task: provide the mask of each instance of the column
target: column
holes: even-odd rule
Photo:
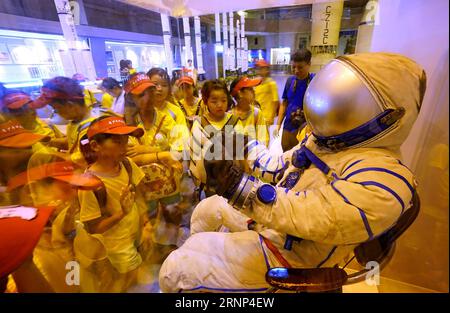
[[[64,66],[65,75],[69,77],[76,73],[80,73],[92,81],[96,80],[97,77],[90,48],[87,44],[80,41],[76,31],[73,13],[71,10],[70,2],[66,0],[54,0],[56,9],[68,50],[67,51],[61,50],[60,51]]]
[[[215,76],[217,80],[219,77],[218,60],[218,56],[217,56],[219,52],[217,51],[221,48],[222,48],[222,55],[224,55],[223,52],[223,46],[221,47],[221,36],[220,17],[220,13],[215,13],[215,54],[214,52],[215,60]]]
[[[245,11],[240,17],[241,31],[240,33],[241,37],[241,53],[242,53],[241,57],[242,67],[242,71],[245,72],[248,70],[248,56],[247,39],[245,36],[245,13],[246,15]]]
[[[236,56],[235,49],[235,40],[234,27],[234,23],[233,12],[229,12],[229,25],[230,29],[229,42],[230,49],[229,58],[229,69],[233,71],[236,69],[235,54]]]
[[[169,19],[168,15],[160,13],[163,33],[163,38],[165,53],[166,58],[167,70],[170,75],[172,75],[173,65],[173,56],[171,46],[171,31],[170,26]]]
[[[242,72],[241,53],[241,46],[240,27],[240,22],[237,18],[236,23],[236,59],[237,69],[241,69]]]
[[[337,1],[323,2],[314,2],[312,8],[312,23],[311,46],[312,57],[311,64],[311,72],[317,72],[332,59],[336,57],[337,49],[339,38],[339,34],[343,9],[343,0],[335,0]]]
[[[227,17],[227,13],[223,13],[222,15],[223,19],[223,38],[224,36],[223,42],[224,40],[223,47],[223,77],[226,77],[226,70],[230,69],[229,68],[229,56],[228,37]]]
[[[196,58],[197,62],[198,74],[204,76],[205,72],[203,66],[202,46],[201,45],[201,34],[200,17],[195,15],[194,20],[195,39],[196,45]]]
[[[187,60],[191,59],[192,61],[191,48],[191,41],[190,30],[189,17],[183,17],[183,28],[184,32],[185,48],[185,65],[189,64],[188,63]]]

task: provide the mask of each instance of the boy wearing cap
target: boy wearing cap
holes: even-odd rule
[[[80,140],[86,132],[90,124],[96,117],[92,116],[91,111],[85,102],[83,87],[76,80],[66,77],[59,76],[47,81],[41,89],[41,96],[33,102],[33,107],[42,107],[48,104],[54,108],[55,112],[65,119],[70,121],[67,127],[67,139],[63,140],[66,147],[71,155],[71,160],[77,164],[86,167],[86,163],[80,150],[79,143]],[[101,109],[101,115],[115,116],[113,112]]]
[[[261,83],[255,87],[255,97],[256,101],[260,104],[262,113],[267,123],[268,127],[272,125],[276,116],[278,112],[279,102],[278,91],[276,83],[270,76],[270,64],[263,59],[256,62],[256,72],[262,79]]]
[[[235,79],[230,86],[231,94],[236,102],[236,104],[232,109],[232,114],[237,118],[238,122],[236,126],[236,130],[241,133],[256,139],[267,146],[268,145],[269,137],[267,129],[267,123],[263,115],[258,108],[253,105],[255,97],[254,87],[259,85],[261,82],[261,78],[251,79],[246,76]]]
[[[26,170],[29,158],[32,156],[33,150],[37,150],[36,145],[43,147],[40,143],[42,141],[47,141],[51,138],[47,136],[34,133],[27,130],[17,121],[13,120],[8,121],[0,124],[0,205],[9,205],[24,202],[25,195],[15,191],[11,192],[7,192],[6,187],[9,179],[19,173]]]
[[[80,209],[80,219],[89,233],[101,235],[104,246],[106,250],[109,261],[100,272],[82,267],[81,284],[82,291],[115,292],[124,292],[135,282],[137,269],[143,260],[137,249],[141,228],[141,217],[145,218],[144,210],[139,210],[135,197],[135,190],[145,176],[142,171],[130,158],[125,161],[129,136],[140,137],[145,133],[141,128],[127,126],[122,118],[114,117],[101,117],[91,123],[87,133],[90,147],[95,154],[95,161],[86,171],[98,177],[106,187],[106,204],[102,207],[92,191],[79,191]],[[101,281],[99,277],[108,278]]]
[[[29,95],[23,92],[14,90],[7,90],[1,99],[1,103],[0,105],[2,113],[9,119],[15,119],[25,128],[34,133],[40,134],[45,136],[49,136],[52,140],[56,138],[61,138],[65,136],[55,127],[51,127],[38,118],[34,109],[30,107],[33,102]],[[48,145],[52,145],[52,141],[50,141]]]

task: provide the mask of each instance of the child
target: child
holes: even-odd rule
[[[279,102],[278,91],[276,83],[270,76],[270,64],[264,60],[260,60],[255,63],[257,73],[262,79],[261,83],[255,87],[255,99],[260,105],[262,113],[267,123],[267,126],[270,127],[274,123],[274,119],[277,114],[279,106]]]
[[[158,110],[168,115],[179,125],[187,127],[186,118],[182,110],[178,106],[173,103],[173,98],[171,94],[171,89],[170,78],[167,72],[160,68],[153,68],[146,74],[154,84],[156,88],[154,95],[155,99],[155,105]]]
[[[202,98],[205,104],[205,111],[202,116],[194,120],[192,128],[192,135],[190,145],[190,159],[191,157],[190,168],[191,172],[196,170],[196,162],[200,159],[207,140],[211,139],[214,136],[222,131],[234,131],[238,121],[232,114],[227,112],[229,106],[230,100],[228,89],[225,83],[219,80],[213,80],[205,83],[202,89]],[[197,180],[193,182],[201,189],[203,188]],[[194,174],[194,178],[199,176]]]
[[[180,160],[184,145],[185,138],[183,136],[188,133],[184,126],[176,125],[174,120],[166,114],[155,108],[156,100],[155,94],[157,91],[154,84],[146,74],[139,73],[131,76],[125,87],[127,94],[138,107],[137,122],[138,127],[144,130],[144,136],[138,140],[134,139],[130,140],[130,146],[128,149],[127,155],[143,168],[148,179],[152,178],[157,178],[160,184],[155,183],[151,184],[145,184],[149,187],[145,195],[149,210],[149,215],[153,215],[157,211],[159,203],[163,206],[176,205],[180,200],[180,192],[179,188],[181,180],[182,169]],[[165,244],[170,240],[154,238],[158,243]],[[164,176],[159,177],[155,177],[154,172]],[[182,129],[177,130],[177,127]]]
[[[238,120],[238,128],[240,132],[258,140],[260,142],[268,146],[269,138],[266,121],[261,111],[252,104],[255,100],[253,87],[257,86],[261,83],[261,79],[250,79],[247,77],[241,77],[236,79],[231,83],[230,88],[231,94],[236,102],[236,105],[232,108],[232,113]]]
[[[47,81],[42,88],[40,97],[33,102],[33,107],[37,108],[42,107],[48,104],[52,106],[56,113],[65,119],[70,121],[67,127],[66,135],[68,137],[60,144],[65,146],[71,156],[70,157],[73,162],[81,166],[87,166],[80,149],[79,142],[86,132],[89,125],[96,118],[92,113],[88,106],[85,104],[83,87],[74,79],[59,76]],[[101,115],[116,115],[113,112],[106,110],[101,110]]]
[[[0,205],[8,205],[20,203],[24,203],[29,204],[30,199],[25,199],[28,198],[26,194],[22,194],[17,191],[8,191],[5,189],[10,178],[27,169],[28,162],[33,152],[33,146],[39,145],[43,141],[51,139],[47,136],[33,133],[27,130],[17,121],[13,120],[10,120],[6,122],[0,123]]]
[[[32,100],[29,95],[23,92],[14,90],[7,90],[1,99],[1,111],[7,119],[12,119],[16,120],[26,129],[30,130],[31,132],[43,135],[48,136],[52,139],[49,143],[50,147],[59,141],[54,141],[55,138],[62,138],[65,136],[55,127],[51,127],[38,118],[35,110],[30,107],[32,104]]]
[[[225,125],[235,126],[237,120],[231,116],[233,115],[227,112],[230,104],[229,99],[230,101],[229,93],[226,84],[218,80],[213,80],[213,81],[205,83],[206,88],[202,89],[202,98],[205,104],[205,111],[201,118],[201,123],[198,118],[194,123],[203,128],[207,125],[211,125],[218,131],[222,130]]]
[[[174,136],[177,125],[171,117],[161,111],[156,109],[157,100],[155,94],[157,92],[155,84],[151,81],[149,77],[143,73],[138,73],[131,76],[124,89],[128,97],[137,108],[138,112],[135,117],[136,119],[135,124],[144,131],[144,135],[139,139],[130,138],[131,143],[127,155],[133,159],[139,165],[143,165],[160,161],[168,163],[176,161],[172,158],[170,152],[181,152],[183,148],[182,138]]]
[[[137,249],[139,244],[141,213],[134,198],[136,188],[144,178],[144,174],[132,160],[126,158],[128,136],[141,137],[145,132],[140,128],[127,126],[122,118],[114,117],[101,117],[91,123],[87,133],[90,147],[95,155],[95,162],[88,167],[87,171],[101,179],[106,189],[106,205],[101,205],[92,191],[79,191],[80,209],[80,220],[85,226],[88,233],[96,235],[104,245],[108,259],[102,268],[82,268],[81,283],[82,291],[124,292],[136,282],[137,269],[143,260]]]
[[[182,92],[182,98],[177,101],[178,104],[184,113],[187,121],[188,127],[191,128],[193,121],[196,116],[200,116],[203,114],[202,109],[196,88],[194,84],[194,80],[188,76],[184,76],[176,81],[176,85]]]

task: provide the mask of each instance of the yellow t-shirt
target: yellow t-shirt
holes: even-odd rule
[[[71,155],[71,160],[75,163],[84,166],[85,162],[84,158],[80,150],[78,141],[86,134],[89,127],[90,123],[97,118],[89,116],[79,122],[70,122],[67,126],[66,132],[68,143],[68,150]]]
[[[39,118],[36,118],[36,126],[33,130],[32,132],[35,133],[42,135],[48,136],[53,139],[56,138],[60,138],[65,136],[59,131],[57,127],[51,127]]]
[[[230,118],[232,114],[228,112],[226,112],[222,120],[218,121],[215,121],[211,119],[208,119],[208,118],[207,114],[205,117],[209,122],[212,126],[218,130],[221,130],[226,124]]]
[[[102,234],[104,239],[104,244],[107,251],[108,258],[116,270],[120,273],[126,273],[135,269],[141,264],[142,260],[140,255],[137,250],[138,241],[140,234],[140,220],[139,209],[136,202],[129,213],[122,218],[119,222]],[[107,199],[108,207],[114,212],[123,211],[120,202],[120,197],[122,189],[128,185],[129,181],[128,173],[123,165],[121,165],[120,174],[113,176],[106,175],[99,173],[91,172],[101,179],[105,186],[107,194]],[[80,218],[81,222],[87,222],[102,217],[102,213],[97,200],[93,191],[86,191],[80,190],[78,194],[80,205]],[[132,170],[132,182],[136,187],[145,176],[142,170],[131,160],[129,160]]]
[[[195,116],[202,116],[203,112],[200,99],[196,98],[194,100],[194,106],[187,105],[185,99],[183,99],[179,100],[184,109],[184,112],[183,112],[187,118],[189,118]]]
[[[84,101],[87,106],[90,107],[98,101],[96,99],[93,92],[87,88],[85,88],[84,91]]]
[[[264,117],[267,121],[272,121],[276,117],[277,113],[277,108],[273,106],[273,101],[279,101],[278,92],[277,86],[275,81],[270,78],[265,78],[262,83],[254,88],[256,101],[258,101],[261,107],[262,112]]]
[[[101,100],[101,106],[105,108],[111,109],[112,105],[114,101],[114,98],[109,94],[105,92],[106,93],[103,93]]]
[[[236,126],[236,131],[244,134],[256,139],[267,146],[269,141],[269,135],[266,121],[261,111],[255,107],[251,106],[250,110],[245,114],[238,114],[236,108],[233,108],[232,112],[234,116],[238,119]]]
[[[187,127],[186,118],[186,117],[182,110],[176,105],[169,101],[166,101],[164,108],[160,110],[163,113],[169,116],[175,121],[177,125],[183,125]]]
[[[161,151],[182,151],[184,147],[183,141],[184,141],[187,134],[187,129],[185,126],[177,124],[171,117],[172,116],[166,114],[161,111],[155,110],[154,120],[150,128],[146,129],[141,121],[139,121],[137,127],[144,129],[144,134],[140,139],[130,136],[129,138],[129,142],[132,146],[138,144],[156,147]]]

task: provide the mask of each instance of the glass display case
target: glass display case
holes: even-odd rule
[[[63,48],[64,40],[63,36],[54,35],[31,33],[4,30],[0,30],[0,81],[10,88],[22,88],[39,87],[42,83],[42,79],[47,79],[59,75],[64,75],[64,70],[60,55],[59,50]]]
[[[120,68],[119,64],[120,60],[125,59],[131,60],[134,68],[138,71],[147,71],[153,67],[157,67],[166,68],[167,66],[165,53],[163,45],[120,42],[105,41],[105,45],[108,76],[120,80]]]

